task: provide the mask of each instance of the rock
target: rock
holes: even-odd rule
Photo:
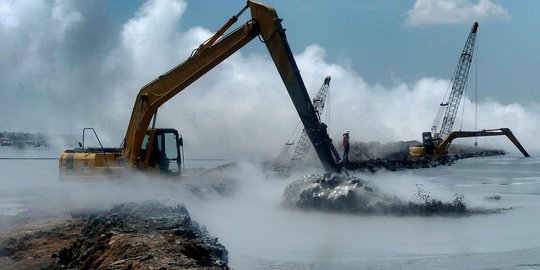
[[[351,162],[343,164],[349,170],[372,173],[382,169],[390,171],[396,171],[409,169],[426,168],[430,168],[440,166],[451,166],[456,160],[474,157],[483,157],[488,156],[505,155],[504,151],[452,144],[447,155],[435,156],[428,156],[415,160],[410,160],[408,156],[408,149],[410,146],[419,145],[419,142],[411,141],[407,142],[398,142],[383,144],[377,142],[363,143],[355,143],[351,144],[351,151],[350,158]]]
[[[228,256],[227,249],[191,219],[187,210],[184,206],[169,207],[154,201],[139,203],[128,203],[115,206],[110,210],[89,216],[87,224],[83,229],[79,238],[69,246],[63,248],[59,251],[56,262],[50,266],[54,269],[168,269],[189,268],[206,269],[227,269]]]
[[[483,212],[479,209],[471,210],[466,207],[463,196],[456,194],[454,200],[450,202],[445,202],[433,198],[421,185],[417,185],[418,191],[418,202],[407,202],[383,192],[369,182],[354,176],[347,176],[339,174],[332,174],[328,173],[321,175],[310,175],[296,181],[287,186],[284,193],[285,202],[292,207],[311,210],[368,215],[378,214],[403,216],[406,215],[425,216],[442,215],[455,215],[459,216]]]

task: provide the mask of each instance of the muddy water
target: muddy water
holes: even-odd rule
[[[386,193],[406,201],[414,201],[417,197],[417,186],[422,185],[435,198],[445,201],[451,200],[457,194],[463,194],[466,206],[487,209],[509,209],[497,214],[485,214],[462,216],[413,216],[355,215],[301,210],[284,206],[283,194],[285,187],[300,176],[283,179],[271,178],[252,164],[244,164],[236,171],[228,175],[241,183],[235,192],[226,196],[215,195],[202,197],[191,196],[173,183],[166,184],[153,180],[97,190],[84,185],[57,182],[57,160],[0,160],[0,210],[4,216],[28,209],[59,211],[70,207],[99,206],[125,201],[135,201],[153,198],[167,200],[173,204],[183,202],[195,220],[206,227],[211,235],[216,236],[229,252],[230,266],[236,269],[491,269],[531,269],[540,266],[540,214],[540,158],[524,159],[516,156],[461,160],[452,166],[391,173],[383,172],[372,175],[357,175]],[[37,151],[39,155],[56,157],[56,152],[46,153]],[[27,157],[35,153],[19,154]]]
[[[61,188],[58,183],[49,181],[49,179],[56,179],[58,174],[57,169],[58,161],[54,159],[57,153],[54,155],[49,149],[37,148],[16,149],[12,147],[5,147],[0,147],[0,215],[15,215],[28,209],[30,203],[37,197],[39,193],[44,193],[50,189]]]
[[[462,194],[466,205],[472,209],[508,209],[496,214],[475,214],[457,217],[433,216],[429,217],[413,216],[356,215],[297,210],[283,207],[278,198],[282,198],[284,189],[293,179],[283,182],[273,179],[259,180],[257,175],[253,176],[250,183],[246,183],[240,195],[232,199],[222,199],[216,202],[192,206],[198,211],[196,218],[211,230],[229,250],[231,266],[237,269],[251,269],[260,267],[266,269],[493,269],[519,269],[540,264],[540,214],[540,160],[510,156],[462,160],[449,167],[359,176],[370,181],[382,191],[408,201],[414,201],[417,196],[417,186],[421,185],[431,193],[431,197],[450,202],[457,194]],[[247,169],[245,175],[251,175]]]

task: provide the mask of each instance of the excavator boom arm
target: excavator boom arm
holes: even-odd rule
[[[184,62],[169,71],[142,88],[137,96],[125,138],[123,149],[123,156],[129,159],[131,164],[136,164],[143,140],[152,118],[156,113],[159,107],[252,40],[259,35],[266,45],[277,68],[310,139],[313,144],[322,163],[326,170],[338,172],[339,168],[336,159],[337,153],[326,131],[326,125],[320,123],[301,76],[286,38],[285,31],[281,25],[281,21],[273,8],[253,1],[248,1],[248,6],[251,10],[252,20],[248,22],[228,35],[217,41],[213,40],[211,46],[201,46],[204,50],[199,50]]]
[[[278,18],[274,9],[255,2],[250,2],[252,17],[260,23],[261,36],[269,51],[289,94],[292,101],[303,124],[308,136],[314,147],[320,160],[327,171],[341,172],[338,164],[339,156],[333,145],[331,140],[328,135],[326,125],[320,122],[318,115],[309,96],[301,76],[286,38],[285,31],[281,25],[281,19]]]
[[[508,137],[511,142],[516,146],[525,157],[531,157],[513,134],[508,128],[499,128],[501,129],[496,129],[476,131],[455,131],[450,133],[441,143],[438,148],[445,152],[446,152],[449,146],[455,138],[477,137],[496,136],[500,136],[504,135]]]
[[[202,53],[195,54],[182,63],[143,87],[137,96],[132,112],[123,147],[123,156],[129,158],[131,164],[136,164],[141,145],[152,118],[156,113],[159,107],[198,79],[242,47],[258,35],[254,25],[255,24],[250,22],[230,34],[221,41],[208,48]]]

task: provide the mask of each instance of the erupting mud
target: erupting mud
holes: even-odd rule
[[[497,210],[491,210],[471,209],[466,206],[462,195],[457,195],[453,201],[446,202],[433,198],[421,185],[417,185],[418,193],[418,202],[407,202],[397,197],[383,192],[368,182],[357,177],[331,174],[325,174],[323,175],[310,175],[303,178],[288,185],[284,193],[285,200],[287,204],[297,208],[325,211],[358,214],[378,214],[402,216],[424,216],[443,215],[460,216],[478,213],[491,213],[499,211]]]

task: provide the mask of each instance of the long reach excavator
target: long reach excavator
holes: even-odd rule
[[[478,26],[476,21],[472,27],[465,45],[460,57],[455,73],[452,78],[452,88],[447,101],[440,104],[439,111],[432,126],[431,132],[422,132],[422,138],[423,144],[419,146],[413,146],[409,148],[409,155],[411,159],[415,159],[431,155],[443,155],[448,153],[448,149],[453,140],[457,138],[473,137],[494,136],[506,135],[525,157],[529,157],[529,155],[513,134],[508,128],[504,128],[474,131],[452,131],[457,114],[462,95],[466,86],[470,65],[472,61]],[[438,129],[440,123],[440,129]]]
[[[155,124],[158,108],[248,43],[258,37],[266,45],[308,135],[325,170],[331,172],[340,172],[339,156],[327,132],[326,125],[320,122],[315,109],[311,101],[286,38],[285,31],[274,8],[255,1],[250,0],[245,7],[210,38],[196,49],[188,59],[143,87],[137,95],[125,137],[119,148],[96,147],[84,147],[84,132],[94,129],[83,129],[83,142],[79,148],[63,151],[59,161],[59,167],[61,175],[89,177],[100,175],[122,175],[129,167],[143,171],[165,175],[180,175],[182,138],[174,128],[155,128]],[[227,35],[223,36],[227,29],[235,23],[240,15],[249,8],[252,18],[241,26]]]

